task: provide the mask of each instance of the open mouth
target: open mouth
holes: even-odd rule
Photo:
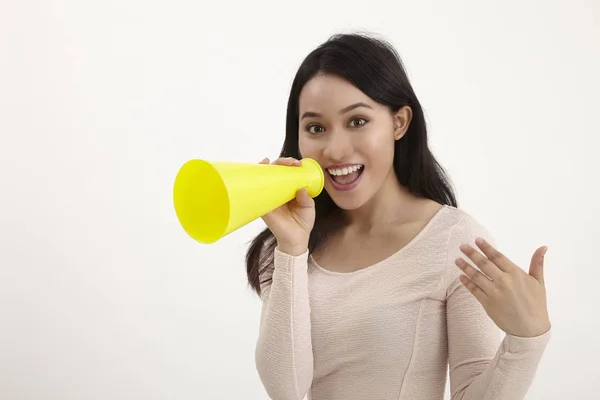
[[[364,171],[364,165],[358,164],[342,168],[328,168],[327,170],[334,186],[337,186],[341,188],[345,188],[351,185],[356,182]]]

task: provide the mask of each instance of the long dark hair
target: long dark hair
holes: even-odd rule
[[[286,134],[280,156],[302,159],[299,149],[299,96],[304,85],[318,73],[325,73],[339,76],[352,84],[375,101],[388,107],[394,113],[404,106],[410,106],[413,116],[407,132],[402,139],[396,141],[393,165],[398,181],[414,195],[457,207],[457,202],[450,182],[444,170],[434,157],[428,146],[427,128],[422,107],[414,92],[397,51],[385,40],[363,33],[335,34],[310,53],[303,61],[293,81],[288,101],[286,124]],[[246,256],[246,265],[249,284],[257,294],[261,295],[261,285],[270,283],[272,276],[274,251],[276,244],[274,236],[267,227],[252,240]],[[340,227],[341,213],[325,190],[315,198],[316,212],[316,221],[309,240],[309,253],[321,245],[329,235]]]

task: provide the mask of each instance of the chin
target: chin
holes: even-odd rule
[[[329,195],[334,203],[341,209],[347,211],[351,211],[356,210],[360,208],[366,204],[368,199],[366,199],[358,193],[351,193],[343,194],[336,190],[332,188],[326,188],[326,190]]]
[[[351,211],[356,210],[360,208],[364,205],[364,202],[360,202],[354,201],[355,202],[343,201],[336,201],[336,199],[333,199],[335,204],[341,209],[347,211]]]

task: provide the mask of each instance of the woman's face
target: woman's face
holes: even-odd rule
[[[299,102],[299,144],[301,156],[315,159],[325,171],[325,189],[339,207],[346,210],[356,210],[369,201],[389,178],[393,171],[394,143],[404,135],[410,121],[411,111],[407,106],[394,115],[386,106],[375,102],[354,86],[340,77],[329,75],[317,75],[308,82],[301,91]]]

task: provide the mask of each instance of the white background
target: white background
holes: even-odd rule
[[[254,366],[254,349],[261,303],[247,288],[244,261],[246,244],[263,226],[260,219],[211,246],[201,245],[187,237],[174,216],[171,187],[178,168],[190,158],[254,162],[277,155],[282,144],[288,91],[295,71],[306,54],[333,33],[357,28],[375,31],[392,41],[402,56],[428,117],[433,151],[454,179],[461,207],[479,219],[496,236],[500,249],[525,269],[537,246],[548,245],[546,276],[554,334],[527,399],[597,399],[600,388],[600,324],[599,199],[600,91],[600,4],[595,0],[545,1],[374,1],[229,2],[112,0],[114,1],[0,1],[0,399],[267,399]]]

